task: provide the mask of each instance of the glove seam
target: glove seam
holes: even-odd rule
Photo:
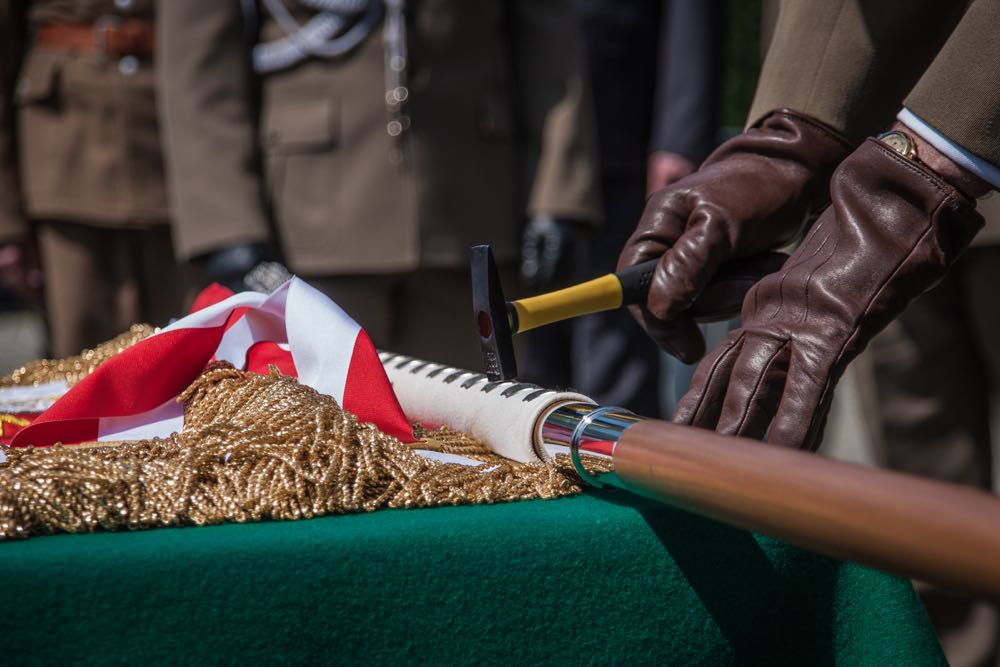
[[[783,267],[781,272],[778,286],[779,302],[773,313],[767,317],[770,321],[776,318],[784,307],[784,290],[785,284],[791,273],[800,267],[805,265],[820,254],[827,245],[830,240],[829,234],[820,244],[813,253],[806,257],[801,258],[798,262],[791,266]],[[805,311],[808,312],[809,290],[809,282],[819,267],[817,267],[810,271],[806,279],[804,289],[806,301]],[[835,243],[834,247],[829,256],[819,266],[825,264],[831,259],[839,242],[839,238]],[[815,233],[819,233],[818,228]]]
[[[967,201],[971,201],[955,187],[935,174],[931,173],[928,169],[913,161],[904,157],[881,142],[873,138],[869,138],[865,140],[910,172],[917,175],[930,184],[942,195],[943,199],[958,197]],[[943,201],[934,208],[935,215],[943,202]]]
[[[822,391],[811,412],[813,416],[807,431],[807,438],[813,433],[819,413],[816,409],[825,402],[836,382],[831,382],[835,372],[838,379],[844,373],[840,367],[844,358],[845,350],[858,339],[861,331],[861,323],[871,311],[873,307],[892,280],[911,259],[917,250],[934,231],[936,227],[934,219],[950,198],[946,197],[937,203],[930,216],[925,230],[910,247],[905,257],[898,262],[891,273],[882,281],[879,287],[865,305],[865,309],[854,320],[850,334],[841,345],[830,369],[831,373],[827,377]]]
[[[738,346],[742,350],[742,345],[746,337],[746,332],[742,331],[738,337],[733,341],[727,349],[716,358],[708,375],[704,384],[705,390],[699,398],[698,403],[692,415],[692,424],[698,423],[700,414],[705,404],[705,400],[712,382],[715,377],[724,358]]]
[[[771,355],[758,377],[753,390],[743,410],[743,414],[737,427],[735,435],[743,435],[745,424],[749,416],[749,406],[753,406],[760,391],[760,388],[768,371],[774,364],[779,355],[785,348],[790,347],[791,342],[789,338],[784,338],[781,344]],[[781,391],[784,393],[784,386]],[[786,373],[786,382],[787,380],[787,371]]]
[[[779,108],[763,118],[762,121],[773,115],[783,115],[802,122],[808,125],[844,149],[849,153],[855,149],[857,144],[851,142],[838,131],[822,122],[810,116],[800,113],[788,108]]]

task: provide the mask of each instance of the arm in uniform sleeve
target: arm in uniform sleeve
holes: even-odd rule
[[[787,107],[816,118],[841,131],[854,142],[888,127],[899,110],[900,102],[930,64],[965,12],[965,3],[934,0],[785,0],[781,5],[773,38],[765,60],[748,123],[752,123],[773,109]],[[994,0],[982,0],[979,4],[995,4]]]
[[[172,0],[158,5],[158,39],[159,95],[177,252],[184,260],[237,243],[267,242],[270,238],[258,157],[256,124],[251,104],[252,88],[240,3],[235,0],[206,3],[202,0]]]
[[[16,117],[13,101],[18,74],[23,53],[26,25],[24,13],[24,3],[19,0],[0,0],[0,243],[22,236],[27,233],[27,225],[23,213],[18,176],[15,121]]]
[[[669,0],[664,3],[658,56],[656,89],[650,152],[668,152],[680,155],[696,165],[701,163],[715,146],[721,85],[723,3],[719,0]]]
[[[1000,60],[1000,40],[997,36],[997,29],[1000,24],[1000,3],[995,0],[975,0],[936,57],[904,102],[907,109],[953,143],[996,168],[1000,168]],[[999,187],[994,173],[993,178],[983,175],[995,187]]]
[[[599,171],[595,123],[589,87],[583,72],[583,56],[572,3],[567,0],[517,0],[512,7],[511,35],[518,88],[518,112],[530,155],[529,168],[533,176],[529,182],[528,211],[530,215],[541,215],[596,224],[601,218],[598,179]]]

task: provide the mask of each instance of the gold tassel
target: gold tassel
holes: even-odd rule
[[[446,429],[415,431],[422,441],[407,445],[342,410],[333,399],[274,371],[266,376],[238,371],[226,363],[211,364],[178,399],[185,403],[185,430],[164,439],[6,450],[8,461],[0,465],[0,534],[6,537],[25,537],[38,534],[255,521],[295,519],[392,507],[423,507],[559,497],[580,492],[580,482],[565,456],[552,464],[522,464],[503,459],[464,434]],[[477,467],[431,461],[412,450],[431,449],[476,459],[484,464]]]
[[[61,380],[65,380],[71,387],[88,375],[102,363],[119,352],[147,337],[157,330],[148,324],[133,324],[129,330],[91,349],[84,350],[78,355],[62,359],[43,359],[32,361],[17,369],[5,377],[0,377],[0,387],[33,385]]]

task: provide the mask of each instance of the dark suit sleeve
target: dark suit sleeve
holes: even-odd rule
[[[658,49],[657,77],[650,152],[665,151],[679,154],[698,164],[714,149],[718,121],[718,112],[721,87],[721,70],[723,39],[723,2],[719,0],[669,0],[664,3]]]
[[[0,0],[0,242],[23,234],[27,231],[20,191],[17,161],[16,114],[13,101],[18,74],[22,58],[26,28],[26,21],[23,11],[24,3],[19,0]]]
[[[530,174],[528,212],[596,223],[601,217],[598,179],[599,169],[595,122],[589,85],[583,73],[583,52],[570,0],[517,0],[512,3],[511,36],[518,93],[518,113],[527,151]]]
[[[1000,0],[976,0],[970,7],[935,59],[905,100],[905,106],[944,135],[967,150],[1000,167],[1000,34]]]
[[[781,4],[774,35],[763,66],[748,125],[775,108],[788,107],[817,118],[840,130],[857,142],[887,127],[902,106],[904,96],[910,91],[945,43],[965,11],[965,3],[934,0],[785,0]],[[996,0],[981,0],[981,4],[996,4]]]
[[[185,259],[235,243],[265,241],[270,237],[263,199],[263,188],[259,167],[256,123],[252,108],[252,82],[248,65],[240,3],[235,0],[206,3],[202,0],[172,0],[159,4],[158,22],[159,96],[177,254]]]

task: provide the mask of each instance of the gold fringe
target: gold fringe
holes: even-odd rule
[[[422,507],[558,497],[580,492],[580,481],[565,458],[550,464],[519,464],[500,457],[466,435],[446,429],[416,431],[423,441],[408,445],[358,421],[330,398],[273,371],[267,376],[236,371],[230,364],[213,364],[178,398],[186,404],[184,432],[164,439],[43,448],[7,449],[8,462],[0,465],[0,534],[9,538],[56,532],[74,532],[301,518],[395,507]],[[477,459],[485,465],[473,467],[431,461],[413,452],[413,448],[438,450]]]
[[[59,360],[43,359],[32,361],[17,369],[5,377],[0,377],[0,387],[33,385],[60,380],[64,380],[71,386],[75,384],[91,373],[98,366],[109,358],[154,333],[157,329],[147,324],[133,324],[129,330],[91,349],[85,349],[78,355]]]

